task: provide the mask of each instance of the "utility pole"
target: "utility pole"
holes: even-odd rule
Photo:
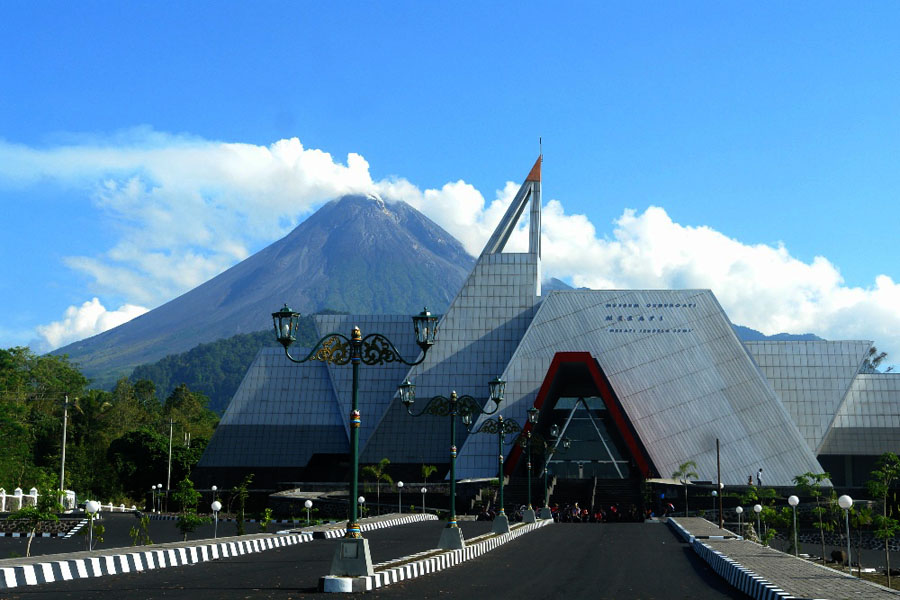
[[[61,461],[60,480],[60,487],[59,487],[61,496],[60,501],[61,505],[65,496],[65,486],[64,482],[65,470],[66,448],[67,428],[67,420],[68,398],[67,394],[64,398],[64,402],[63,406],[64,412],[63,416],[62,439]]]
[[[171,471],[172,449],[172,438],[174,421],[171,417],[169,420],[170,429],[169,438],[168,461],[167,477],[166,496],[166,511],[167,509],[167,504],[168,496],[171,485]]]
[[[717,476],[718,498],[718,515],[719,529],[723,529],[724,524],[723,521],[723,487],[721,481],[720,445],[719,438],[716,439],[717,459]]]

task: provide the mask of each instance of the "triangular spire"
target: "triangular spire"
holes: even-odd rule
[[[542,155],[539,155],[533,167],[528,175],[525,180],[528,181],[532,181],[541,182],[541,175]]]
[[[529,201],[533,203],[531,212],[532,222],[530,237],[530,252],[540,255],[539,245],[540,225],[540,197],[542,153],[538,158],[500,222],[482,252],[482,256],[502,252],[511,234]]]

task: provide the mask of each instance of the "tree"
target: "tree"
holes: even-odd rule
[[[423,464],[421,468],[422,477],[424,482],[427,488],[428,478],[437,471],[437,467],[434,465],[427,465]]]
[[[795,485],[800,493],[806,496],[815,498],[816,506],[811,510],[818,521],[813,524],[820,531],[821,559],[824,566],[825,562],[825,531],[831,531],[835,528],[831,519],[824,519],[831,514],[828,507],[822,505],[822,496],[823,494],[822,483],[830,478],[830,474],[826,472],[818,473],[807,472],[793,478]]]
[[[771,540],[777,532],[775,525],[780,525],[783,516],[776,511],[774,507],[778,497],[776,491],[772,488],[751,486],[747,490],[741,497],[741,503],[747,505],[760,504],[762,508],[759,517],[761,524],[765,526],[757,532],[753,529],[751,523],[751,530],[755,532],[758,537],[758,541],[764,545],[768,545]]]
[[[685,497],[685,517],[688,517],[688,495],[687,480],[693,478],[695,479],[700,476],[696,473],[697,465],[695,461],[688,461],[679,465],[679,467],[676,471],[672,473],[672,478],[680,481],[684,487]]]
[[[246,501],[249,497],[249,487],[254,477],[254,473],[250,473],[244,479],[240,485],[234,487],[231,498],[229,502],[229,509],[234,502],[238,502],[238,512],[236,521],[237,535],[244,535],[244,525]]]
[[[863,533],[863,528],[867,527],[872,524],[874,515],[871,506],[855,503],[850,510],[850,523],[857,531],[856,548],[857,568],[861,570],[861,548]]]
[[[183,535],[184,541],[187,541],[188,534],[193,532],[200,525],[209,522],[209,518],[198,516],[196,507],[202,495],[195,490],[193,483],[187,476],[178,483],[175,491],[172,496],[175,501],[180,504],[180,513],[176,521],[176,525]]]
[[[877,348],[873,345],[869,349],[860,368],[860,373],[877,373],[880,365],[888,356],[886,352],[879,352]],[[889,367],[885,372],[893,371],[893,367]]]
[[[388,458],[382,458],[377,465],[368,465],[362,468],[362,475],[365,477],[370,477],[375,480],[376,484],[378,512],[380,515],[380,484],[382,480],[389,485],[393,485],[393,480],[386,471],[387,466],[391,463]]]
[[[36,505],[25,506],[9,515],[7,520],[16,521],[22,521],[30,532],[26,548],[26,557],[30,557],[30,549],[37,530],[40,526],[42,522],[48,521],[55,522],[59,520],[57,514],[62,508],[58,501],[60,494],[59,490],[52,490],[49,488],[44,488],[48,490],[43,494],[38,496],[38,500]]]
[[[26,548],[26,557],[30,557],[30,551],[31,545],[37,530],[43,521],[57,521],[58,517],[55,513],[48,511],[41,510],[36,506],[30,505],[24,507],[8,516],[8,520],[13,521],[19,521],[23,522],[29,531],[28,540]]]
[[[139,517],[139,524],[130,528],[129,534],[132,540],[132,546],[136,546],[140,545],[144,546],[153,544],[153,542],[149,535],[150,515],[138,513]]]
[[[262,532],[266,532],[269,524],[271,523],[273,514],[273,509],[266,507],[260,515],[260,518],[258,523],[259,531]]]
[[[887,586],[891,586],[889,541],[900,532],[900,522],[893,517],[893,508],[896,503],[896,496],[892,493],[892,489],[900,478],[900,459],[896,454],[888,452],[882,455],[877,461],[874,469],[870,474],[871,478],[866,484],[867,489],[873,498],[878,500],[882,506],[882,513],[874,516],[875,537],[884,541],[887,580]]]

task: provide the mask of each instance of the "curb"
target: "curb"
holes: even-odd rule
[[[375,575],[352,578],[327,576],[322,579],[322,591],[329,593],[347,593],[357,591],[369,591],[402,581],[441,571],[478,557],[499,547],[525,534],[553,523],[552,518],[520,526],[514,530],[465,547],[461,549],[446,551],[434,556],[415,560],[415,557],[424,554],[433,554],[433,550],[375,565]],[[411,561],[393,568],[387,566],[406,560]],[[381,571],[376,570],[381,567]]]
[[[363,532],[400,525],[411,523],[438,520],[435,515],[428,513],[419,513],[414,515],[361,524],[361,532]],[[313,532],[315,539],[335,539],[344,537],[346,533],[346,528],[339,528]]]
[[[0,590],[60,581],[158,569],[175,566],[181,566],[269,550],[278,547],[288,546],[311,541],[313,537],[311,532],[287,535],[272,535],[268,537],[173,548],[150,550],[38,563],[12,567],[0,568]]]
[[[773,600],[795,598],[780,588],[734,560],[704,543],[697,537],[693,536],[679,523],[674,518],[669,518],[668,522],[679,536],[691,545],[694,552],[708,564],[721,577],[730,585],[747,595],[757,600]]]
[[[57,537],[66,539],[71,537],[83,527],[88,521],[88,519],[83,519],[66,532],[57,532],[51,533],[47,532],[43,532],[39,534],[35,533],[34,537],[46,538]],[[18,538],[31,537],[30,532],[0,532],[0,537],[9,537]]]
[[[696,539],[692,544],[695,553],[708,563],[716,573],[726,580],[730,585],[751,597],[760,600],[770,600],[796,598],[790,594],[729,557]]]

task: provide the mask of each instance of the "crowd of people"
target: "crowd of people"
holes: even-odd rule
[[[642,522],[646,515],[642,515],[638,507],[633,504],[626,506],[620,506],[617,502],[606,506],[595,506],[592,511],[585,507],[580,506],[578,502],[564,504],[562,508],[555,503],[550,507],[551,513],[556,522],[582,523]]]
[[[601,523],[624,522],[639,522],[655,515],[649,510],[643,515],[639,508],[633,504],[623,507],[616,503],[611,504],[605,507],[594,507],[593,511],[581,506],[578,502],[564,504],[562,508],[558,503],[553,503],[550,507],[552,517],[556,522],[573,523]],[[490,504],[484,504],[478,514],[477,521],[492,521],[497,513]],[[521,521],[527,506],[521,505],[515,512],[507,511],[507,515],[511,521]]]

